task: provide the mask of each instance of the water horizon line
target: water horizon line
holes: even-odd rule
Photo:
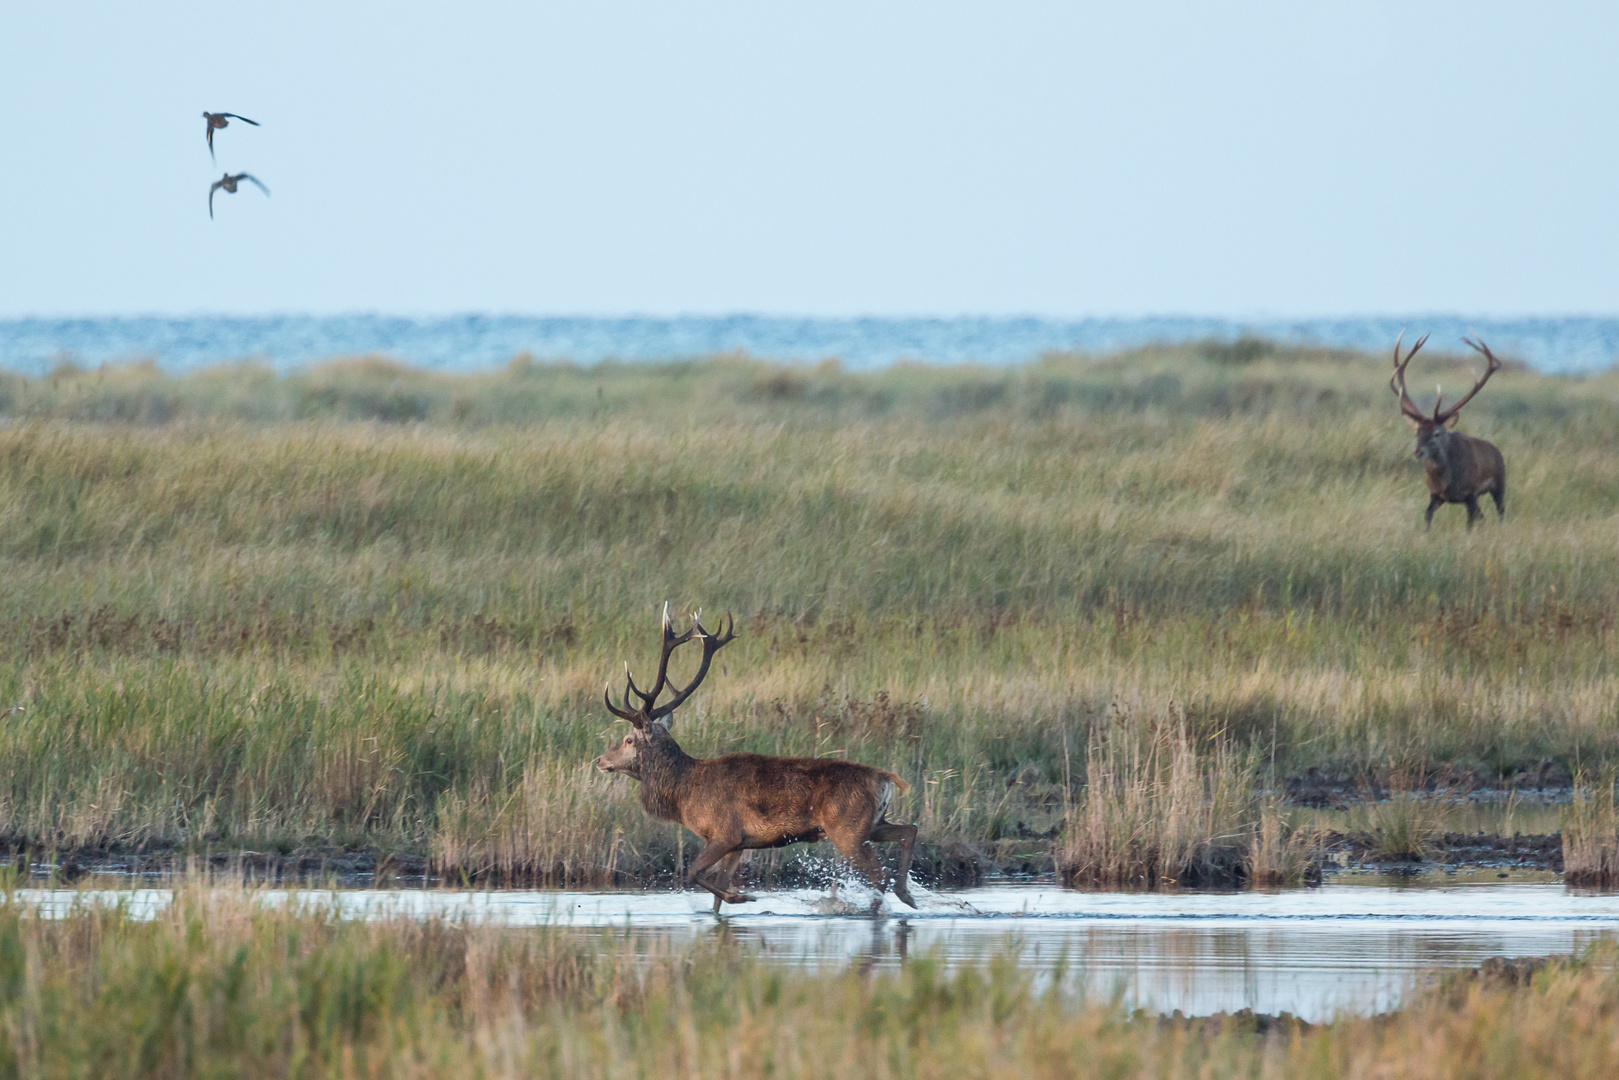
[[[1548,374],[1605,371],[1619,361],[1619,315],[1494,316],[1422,313],[1298,318],[1178,315],[1059,318],[1031,315],[880,316],[678,315],[515,315],[469,312],[445,316],[346,314],[77,316],[0,319],[0,368],[42,374],[65,359],[90,366],[151,360],[165,370],[182,371],[253,359],[282,372],[345,356],[380,355],[433,370],[486,371],[520,354],[573,363],[674,361],[739,352],[788,364],[836,359],[855,371],[899,364],[1019,366],[1052,352],[1107,354],[1148,346],[1262,337],[1284,345],[1375,352],[1387,349],[1400,331],[1432,333],[1436,347],[1469,333],[1486,334],[1493,346]]]

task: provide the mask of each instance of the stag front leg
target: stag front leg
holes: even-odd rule
[[[1466,528],[1470,531],[1478,519],[1482,518],[1483,515],[1478,503],[1478,499],[1476,495],[1469,495],[1465,501],[1467,516]]]
[[[908,887],[908,877],[918,833],[916,824],[899,824],[882,821],[873,830],[870,837],[873,842],[900,842],[901,854],[893,886],[895,896],[914,910],[918,907],[912,897]]]
[[[736,865],[729,864],[721,886],[714,885],[704,878],[704,872],[738,851],[738,844],[733,841],[716,840],[710,842],[693,861],[686,876],[688,883],[697,885],[711,892],[720,900],[726,903],[738,904],[752,902],[755,897],[730,890],[730,876]]]
[[[716,863],[710,878],[726,894],[731,893],[736,874],[748,855],[747,850],[737,850],[726,856]],[[712,914],[719,915],[724,898],[716,891]]]
[[[1430,531],[1434,514],[1437,508],[1442,505],[1444,501],[1441,496],[1434,494],[1430,496],[1430,501],[1425,513],[1425,531]]]

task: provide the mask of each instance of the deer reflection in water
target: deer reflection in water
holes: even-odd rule
[[[789,948],[796,962],[815,968],[831,959],[839,964],[846,956],[852,970],[862,977],[867,977],[879,968],[892,964],[903,965],[909,960],[910,942],[916,930],[908,919],[902,917],[894,919],[878,919],[871,922],[869,939],[859,952],[823,951],[826,939],[822,939],[820,949],[807,942]],[[774,953],[779,959],[782,943],[779,935],[726,920],[719,920],[713,930],[715,940],[728,945],[744,946],[765,954]],[[841,933],[835,940],[848,941]],[[813,928],[806,926],[806,932],[813,933]]]

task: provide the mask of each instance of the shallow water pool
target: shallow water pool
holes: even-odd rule
[[[263,891],[264,901],[332,904],[349,916],[438,915],[519,926],[556,925],[595,935],[637,931],[681,940],[714,935],[755,946],[776,963],[805,967],[848,966],[881,971],[926,951],[954,966],[1017,945],[1023,963],[1045,981],[1057,976],[1074,988],[1155,1011],[1200,1014],[1245,1008],[1323,1021],[1339,1011],[1376,1012],[1395,1007],[1412,988],[1442,969],[1474,967],[1491,956],[1532,956],[1572,952],[1619,931],[1619,895],[1579,893],[1554,882],[1496,881],[1403,884],[1372,878],[1298,891],[1152,894],[1079,892],[1048,885],[1006,884],[953,892],[916,891],[922,910],[896,909],[891,897],[879,918],[868,915],[869,892],[773,891],[719,919],[711,915],[707,894],[665,891],[635,892],[397,890]],[[48,914],[89,898],[123,901],[138,915],[167,904],[169,889],[92,892],[20,889],[18,896]]]

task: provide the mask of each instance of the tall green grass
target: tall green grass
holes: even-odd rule
[[[1086,752],[1113,714],[1183,717],[1188,739],[1252,757],[1262,778],[1314,765],[1341,773],[1457,764],[1499,784],[1547,759],[1582,768],[1619,760],[1614,614],[1619,608],[1619,378],[1559,379],[1506,371],[1468,409],[1463,428],[1496,440],[1508,457],[1508,520],[1464,533],[1457,508],[1421,532],[1426,493],[1380,359],[1277,349],[1237,366],[1184,348],[1108,358],[1058,357],[1015,371],[905,368],[867,375],[730,358],[658,368],[545,366],[523,361],[488,376],[435,376],[368,359],[281,378],[245,367],[172,378],[144,367],[0,380],[0,653],[0,831],[13,846],[286,851],[358,846],[435,857],[446,870],[603,882],[672,871],[679,840],[643,817],[630,782],[593,774],[588,763],[614,734],[599,689],[622,665],[652,662],[660,604],[736,612],[740,634],[674,728],[689,751],[843,755],[899,771],[913,786],[899,813],[921,821],[934,865],[1044,864],[1051,834],[1084,799]],[[389,394],[419,397],[421,408],[377,407]]]
[[[1503,980],[1456,980],[1392,1015],[1258,1034],[1250,1017],[1208,1021],[1154,1018],[1038,982],[1011,949],[950,970],[934,956],[913,957],[897,971],[863,972],[859,964],[813,972],[782,967],[724,930],[685,943],[647,933],[609,933],[595,940],[551,927],[522,930],[402,918],[344,922],[319,909],[269,908],[249,893],[192,880],[158,916],[143,922],[118,909],[82,905],[60,918],[37,918],[9,896],[0,900],[0,1076],[57,1078],[302,1077],[995,1077],[1528,1078],[1606,1078],[1619,1066],[1612,1021],[1619,999],[1611,949],[1577,964],[1552,964],[1520,987]]]

